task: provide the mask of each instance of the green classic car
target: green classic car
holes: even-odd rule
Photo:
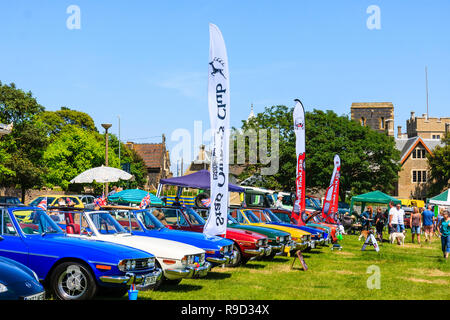
[[[287,232],[282,231],[263,227],[240,224],[237,220],[233,218],[233,211],[237,209],[230,208],[228,218],[228,226],[237,229],[241,229],[259,233],[264,235],[268,237],[268,243],[272,248],[272,252],[269,258],[273,258],[278,252],[284,252],[285,247],[294,248],[296,247],[295,241],[291,240],[291,235]]]

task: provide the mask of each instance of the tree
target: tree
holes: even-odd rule
[[[60,186],[63,190],[69,190],[70,180],[86,170],[103,165],[105,162],[105,144],[103,136],[96,132],[86,130],[75,125],[66,125],[64,129],[57,135],[44,153],[44,160],[48,170],[46,177],[46,183],[48,187]],[[118,167],[118,158],[114,152],[108,152],[109,166]],[[71,185],[71,190],[81,190],[82,185]]]
[[[31,93],[16,88],[15,84],[5,85],[0,82],[0,122],[5,123],[14,123],[14,129],[10,134],[3,136],[0,142],[0,147],[3,151],[0,155],[0,170],[2,174],[0,177],[0,185],[5,186],[20,187],[22,191],[22,201],[25,201],[25,193],[27,189],[34,187],[40,187],[43,183],[43,175],[45,172],[42,159],[43,154],[48,142],[42,123],[37,121],[38,115],[45,109],[36,100]]]
[[[86,113],[79,111],[70,109],[66,107],[61,107],[61,109],[56,111],[46,111],[42,112],[39,116],[39,120],[43,123],[49,136],[55,137],[68,125],[74,125],[88,131],[97,132],[98,131],[92,118]]]
[[[357,194],[375,190],[380,190],[388,193],[393,191],[398,177],[400,153],[396,148],[393,138],[364,126],[343,116],[339,116],[332,111],[323,111],[315,109],[311,112],[306,112],[305,117],[306,143],[306,187],[311,190],[323,190],[328,187],[334,167],[333,159],[335,154],[339,155],[341,160],[340,199],[345,200],[346,191],[351,191],[351,194]],[[296,165],[295,136],[293,129],[292,109],[285,106],[273,106],[265,109],[264,113],[258,113],[255,118],[243,123],[242,129],[279,129],[279,170],[275,175],[265,177],[262,187],[291,191],[295,190]],[[250,165],[239,178],[243,178],[259,170],[262,165]]]
[[[437,146],[434,150],[432,155],[427,154],[428,163],[430,168],[430,173],[428,191],[428,196],[432,197],[444,191],[445,189],[450,188],[450,134],[447,134],[441,139],[443,146]]]

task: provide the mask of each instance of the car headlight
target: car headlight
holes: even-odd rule
[[[150,258],[147,260],[147,264],[148,268],[153,268],[155,264],[155,258]]]
[[[188,263],[188,256],[184,256],[181,260],[181,262],[183,267],[187,267]]]
[[[258,240],[257,241],[257,246],[262,247],[260,246],[264,246],[266,241],[264,240],[266,239],[260,239]]]
[[[1,283],[0,284],[0,293],[3,293],[8,291],[8,290],[7,286]]]

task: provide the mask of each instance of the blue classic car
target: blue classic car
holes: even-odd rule
[[[45,297],[45,291],[42,285],[41,285],[37,276],[31,269],[22,264],[8,258],[0,257],[0,300],[43,300]]]
[[[213,267],[218,265],[231,263],[236,259],[236,255],[233,251],[233,241],[216,236],[208,236],[201,233],[187,231],[173,230],[165,227],[164,223],[166,216],[157,208],[152,208],[137,210],[133,207],[117,206],[105,207],[101,209],[108,209],[118,222],[129,231],[131,226],[132,234],[182,242],[205,250],[206,256],[206,261],[210,262]],[[171,209],[166,209],[166,215],[168,210],[180,210],[176,208]]]
[[[155,257],[148,253],[126,246],[100,241],[79,239],[68,237],[54,221],[42,210],[36,207],[9,207],[0,209],[0,256],[12,259],[25,265],[34,271],[43,285],[59,299],[70,300],[92,299],[99,291],[109,295],[120,296],[125,294],[131,284],[136,284],[139,290],[150,289],[161,277],[161,270],[155,267]]]

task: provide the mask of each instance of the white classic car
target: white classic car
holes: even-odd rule
[[[64,221],[60,221],[59,225],[65,229],[68,236],[100,240],[116,243],[139,249],[153,254],[156,259],[156,265],[163,270],[163,276],[154,287],[155,290],[163,280],[176,284],[185,278],[205,277],[211,268],[211,264],[205,261],[205,251],[197,247],[175,241],[144,236],[132,235],[125,229],[106,211],[72,211],[54,212],[59,215],[64,214]],[[48,213],[52,216],[52,211]]]

